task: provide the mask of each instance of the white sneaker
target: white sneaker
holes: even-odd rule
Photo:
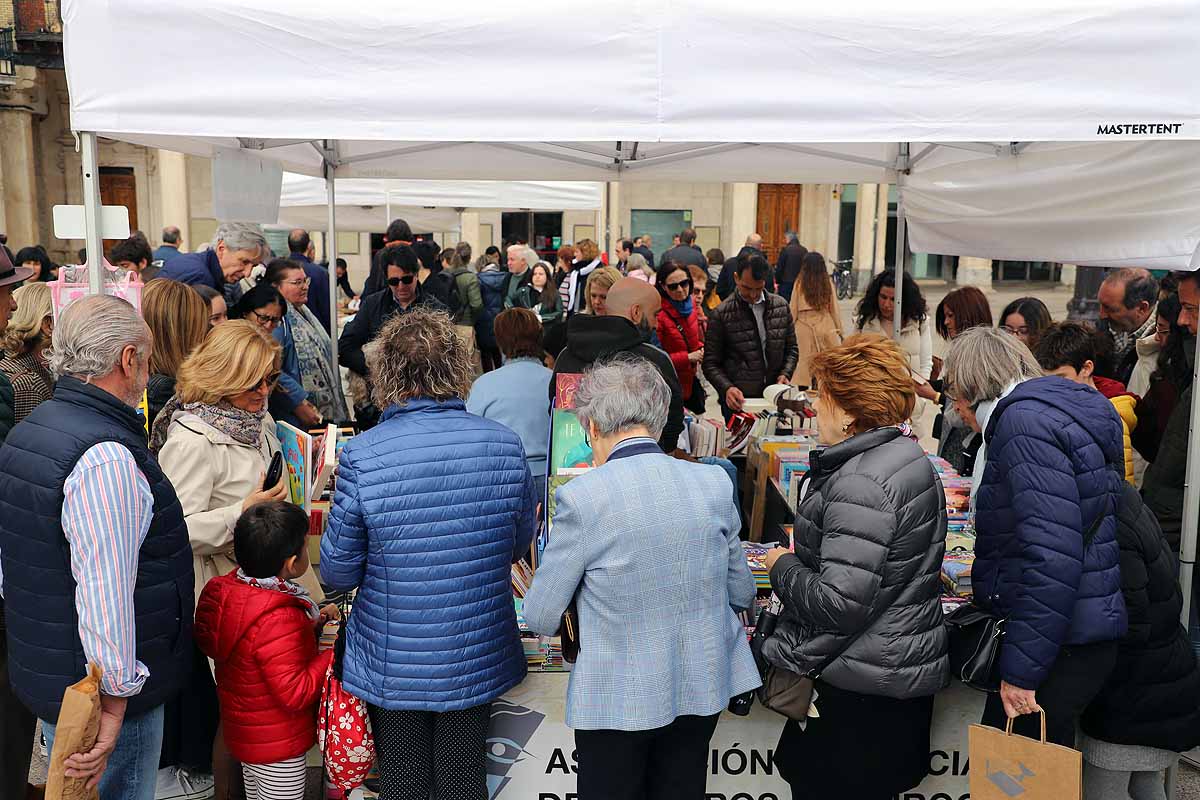
[[[212,776],[199,773],[191,773],[181,768],[169,767],[158,770],[155,796],[156,800],[210,800],[214,795],[214,781]]]

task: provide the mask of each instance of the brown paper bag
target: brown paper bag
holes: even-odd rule
[[[87,790],[85,780],[66,777],[64,763],[69,756],[91,751],[97,740],[101,714],[99,689],[102,671],[98,665],[89,663],[89,676],[66,689],[55,732],[53,751],[50,756],[45,796],[46,800],[97,800],[99,795],[97,789]]]
[[[1009,720],[1005,732],[983,725],[971,725],[969,729],[970,793],[973,800],[1079,800],[1082,796],[1082,757],[1079,751],[1046,741],[1046,714],[1041,711],[1041,741],[1012,734],[1013,720]]]

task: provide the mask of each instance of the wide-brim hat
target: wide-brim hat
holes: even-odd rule
[[[0,287],[22,282],[31,279],[35,272],[33,269],[25,267],[15,267],[10,261],[3,249],[0,249]]]

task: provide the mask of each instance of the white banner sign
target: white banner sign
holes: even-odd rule
[[[574,734],[564,723],[567,674],[534,674],[493,706],[489,746],[489,800],[576,800],[577,762],[574,753]],[[710,746],[707,800],[787,800],[793,796],[773,763],[773,754],[785,720],[757,704],[748,718],[723,714]],[[967,727],[982,717],[983,695],[956,683],[936,698],[927,778],[919,787],[897,796],[896,800],[969,800],[967,741]]]

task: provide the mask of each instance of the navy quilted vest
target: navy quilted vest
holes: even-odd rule
[[[136,715],[158,706],[179,689],[188,675],[192,658],[193,584],[192,553],[180,503],[171,484],[149,452],[139,415],[109,393],[69,377],[59,379],[52,399],[43,403],[10,433],[0,452],[0,548],[3,564],[11,686],[18,698],[41,719],[56,720],[64,689],[86,675],[86,660],[79,635],[69,548],[60,522],[65,480],[84,453],[94,445],[112,440],[129,449],[152,490],[154,501],[152,524],[140,550],[134,597],[138,658],[151,672],[140,693],[130,699],[127,714]]]

